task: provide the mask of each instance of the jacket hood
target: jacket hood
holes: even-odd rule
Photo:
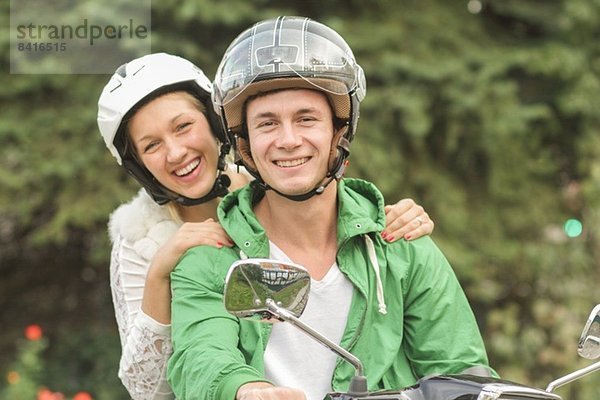
[[[337,191],[338,195],[338,243],[344,241],[350,237],[383,230],[385,226],[384,198],[377,188],[372,183],[359,179],[345,178],[338,181]],[[269,244],[264,230],[253,211],[253,205],[263,197],[264,193],[254,182],[226,196],[220,204],[218,210],[219,220],[232,239],[248,257],[260,257],[268,253]]]

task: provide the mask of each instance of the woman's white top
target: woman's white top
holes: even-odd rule
[[[173,219],[166,206],[161,206],[155,203],[145,190],[141,189],[131,201],[118,207],[109,218],[109,233],[112,244],[110,267],[110,282],[116,319],[121,340],[122,350],[118,375],[133,400],[171,400],[175,398],[166,376],[167,361],[172,353],[171,332],[171,325],[160,323],[144,313],[141,307],[146,277],[151,261],[157,250],[175,234],[181,224]],[[245,168],[228,164],[228,168],[239,171],[249,182],[252,178]]]
[[[179,228],[180,224],[172,219],[166,207],[157,205],[142,188],[131,202],[120,206],[111,216],[109,224],[109,231],[112,244],[110,267],[110,282],[116,319],[121,340],[122,352],[119,366],[118,375],[133,400],[159,400],[174,399],[174,395],[166,379],[166,367],[168,358],[172,354],[171,333],[171,325],[159,323],[141,311],[141,305],[146,277],[152,258],[156,252]]]

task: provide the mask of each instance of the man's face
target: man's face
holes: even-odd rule
[[[276,92],[259,97],[250,101],[247,106],[247,124],[251,151],[258,170],[265,183],[282,193],[290,195],[304,194],[315,188],[326,177],[329,155],[334,131],[332,111],[325,95],[318,91],[303,89],[291,89]]]

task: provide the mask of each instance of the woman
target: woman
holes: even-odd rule
[[[216,221],[216,210],[221,197],[228,193],[228,187],[234,190],[248,183],[251,178],[247,173],[228,168],[225,160],[230,148],[228,138],[215,115],[210,99],[211,84],[202,71],[188,61],[178,57],[162,53],[138,58],[119,68],[105,87],[99,99],[98,124],[106,145],[117,160],[144,187],[131,202],[120,206],[111,216],[109,226],[112,245],[110,276],[116,318],[123,348],[118,375],[133,399],[172,399],[173,395],[165,376],[166,362],[172,351],[170,337],[170,273],[183,253],[192,246],[207,245],[220,247],[233,245],[225,232]],[[431,233],[434,225],[422,208],[409,199],[405,199],[392,206],[386,206],[387,225],[381,235],[391,242],[400,238],[410,239]]]

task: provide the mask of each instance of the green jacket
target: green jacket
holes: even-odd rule
[[[384,199],[372,183],[354,179],[343,179],[338,184],[338,246],[337,261],[339,268],[353,284],[355,289],[341,345],[362,360],[370,389],[397,389],[413,384],[421,377],[435,373],[457,373],[471,366],[488,364],[485,349],[473,314],[465,296],[447,260],[429,237],[409,242],[402,240],[390,244],[381,239],[379,233],[385,226]],[[240,250],[252,258],[269,256],[269,242],[252,209],[253,188],[248,186],[225,197],[219,208],[219,218],[223,226],[236,244],[234,248],[197,247],[189,250],[180,261],[171,276],[173,294],[172,309],[172,335],[174,350],[168,366],[168,379],[179,399],[234,399],[237,389],[244,383],[264,380],[263,355],[270,335],[270,325],[235,318],[225,311],[223,304],[224,279],[231,264],[238,259]],[[374,242],[387,306],[387,314],[378,313],[376,290],[376,276],[368,258],[363,235],[369,235]],[[332,389],[345,391],[355,371],[350,364],[339,359],[332,380]]]

